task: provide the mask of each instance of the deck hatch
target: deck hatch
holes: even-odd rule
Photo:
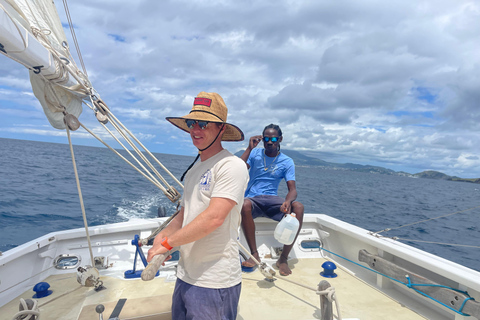
[[[307,250],[310,251],[319,251],[322,246],[322,244],[321,240],[317,238],[318,239],[310,239],[302,240],[300,244],[301,249]]]
[[[54,261],[54,267],[57,269],[63,269],[61,270],[69,269],[73,269],[79,266],[81,262],[81,258],[80,255],[67,254],[64,254],[57,256]]]

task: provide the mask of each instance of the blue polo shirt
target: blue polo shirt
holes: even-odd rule
[[[250,171],[249,172],[250,178],[245,195],[247,197],[253,197],[259,195],[277,195],[278,187],[281,180],[285,178],[285,181],[295,181],[295,168],[293,160],[289,157],[281,153],[276,158],[265,156],[264,149],[256,148],[251,152],[247,162],[250,167]]]

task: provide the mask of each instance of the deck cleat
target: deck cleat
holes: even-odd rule
[[[320,272],[320,275],[324,277],[330,278],[334,278],[337,277],[337,273],[336,275],[334,271],[337,267],[333,262],[327,261],[322,264],[322,269],[323,267],[324,271]]]
[[[39,282],[34,286],[33,290],[35,293],[33,296],[33,298],[42,298],[48,296],[54,292],[51,290],[49,290],[50,286],[47,282]]]

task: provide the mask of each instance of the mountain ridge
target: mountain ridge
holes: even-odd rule
[[[355,163],[340,163],[328,162],[318,158],[308,156],[298,151],[286,149],[282,149],[283,153],[293,159],[296,166],[303,166],[307,167],[309,166],[322,167],[334,170],[343,170],[360,172],[391,175],[404,176],[414,178],[422,178],[440,180],[454,181],[476,183],[480,183],[480,178],[475,178],[471,179],[454,176],[450,176],[438,171],[428,170],[413,174],[402,171],[394,171],[394,170],[378,166],[354,164]],[[243,154],[243,150],[235,153],[235,155],[240,156]]]

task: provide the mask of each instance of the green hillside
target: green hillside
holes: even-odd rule
[[[313,157],[308,156],[300,152],[286,149],[282,149],[282,152],[293,159],[296,166],[312,166],[340,170],[346,170],[360,172],[381,174],[405,176],[416,178],[422,178],[442,180],[476,183],[480,183],[480,178],[471,179],[461,178],[454,176],[450,176],[437,171],[429,170],[413,174],[401,171],[396,171],[378,166],[364,165],[349,163],[335,163],[329,162]],[[240,157],[243,153],[243,150],[234,154]]]

